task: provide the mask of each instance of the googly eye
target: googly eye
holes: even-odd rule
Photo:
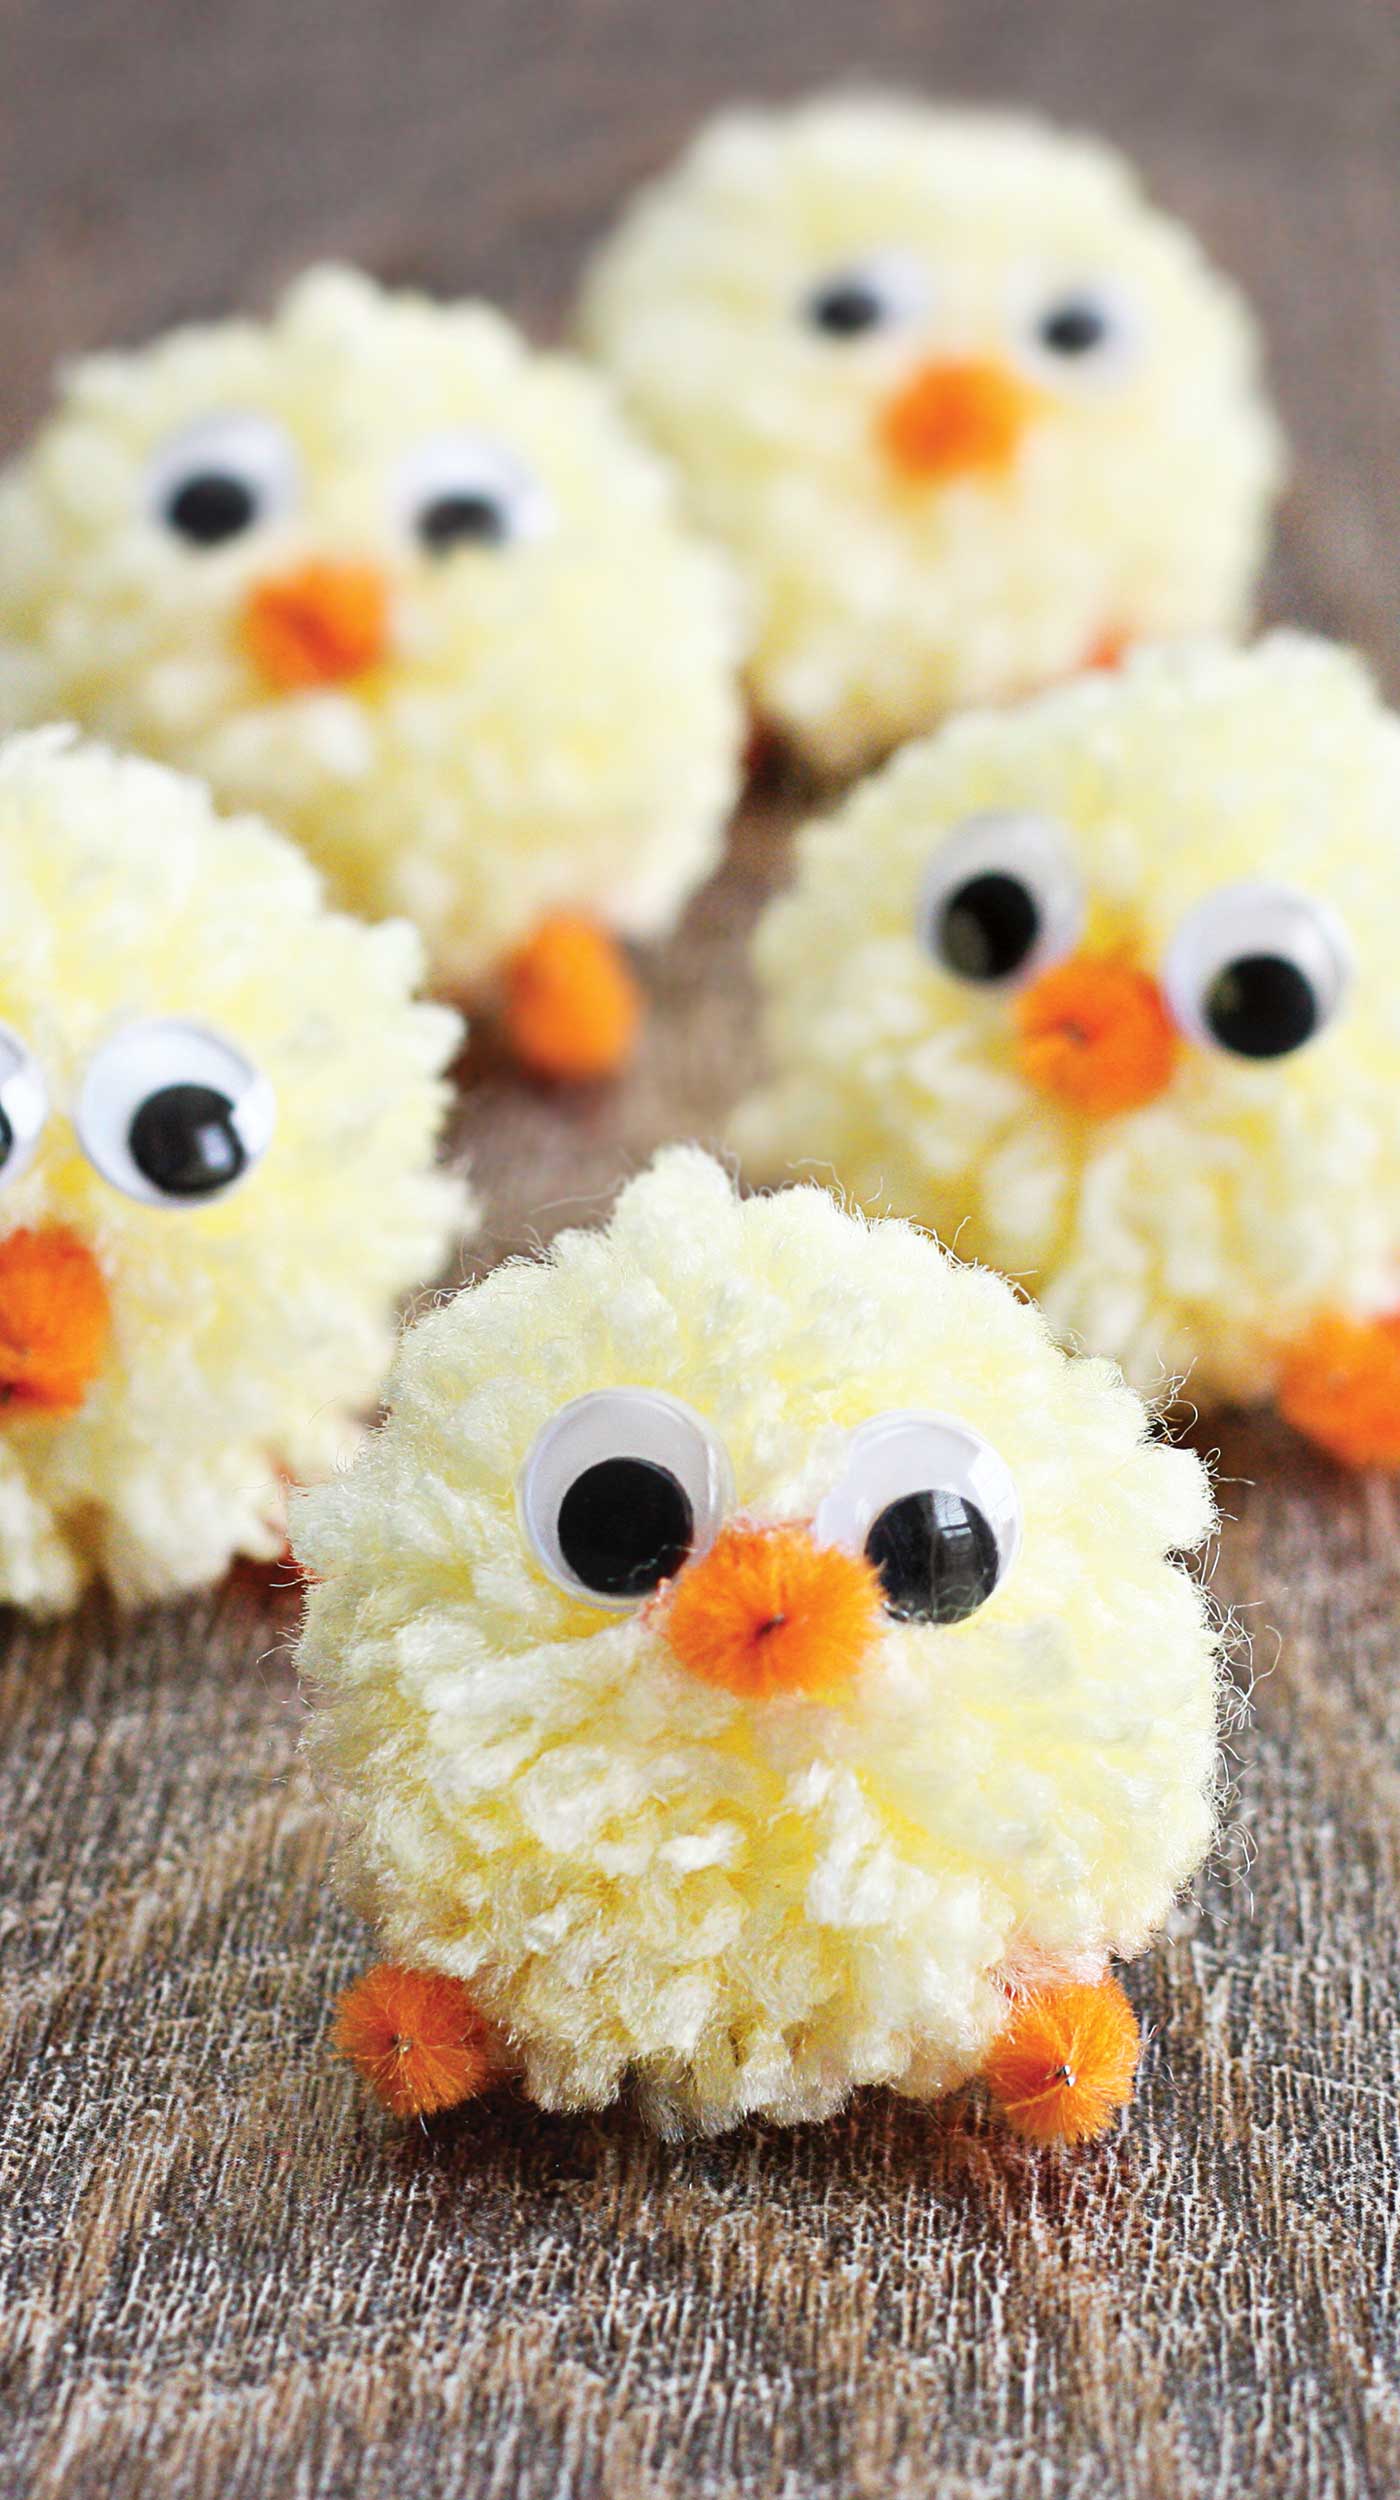
[[[75,1116],[80,1143],[91,1164],[113,1185],[133,1199],[170,1208],[204,1205],[227,1194],[251,1170],[270,1142],[276,1113],[270,1084],[234,1046],[206,1027],[173,1019],[154,1019],[129,1025],[94,1055],[83,1076]]]
[[[878,254],[825,274],[814,283],[801,300],[800,314],[808,326],[834,342],[852,340],[897,327],[922,315],[928,308],[931,293],[927,274],[912,256],[896,252]]]
[[[7,1027],[0,1027],[0,1188],[15,1179],[29,1161],[45,1124],[48,1110],[47,1094],[41,1070],[20,1037]]]
[[[557,1585],[603,1606],[624,1607],[643,1599],[714,1542],[733,1496],[728,1463],[722,1446],[699,1416],[678,1400],[651,1390],[623,1388],[587,1394],[562,1408],[538,1435],[519,1478],[518,1507],[525,1536],[538,1561]]]
[[[1130,370],[1141,348],[1141,320],[1131,300],[1112,282],[1098,280],[1038,290],[1024,309],[1021,324],[1022,354],[1039,376],[1057,383],[1108,383]]]
[[[440,558],[462,548],[498,549],[539,536],[550,524],[551,506],[543,486],[526,465],[505,446],[471,433],[440,434],[418,445],[401,466],[395,482],[394,499],[400,523],[426,553]]]
[[[226,412],[199,419],[159,448],[146,473],[146,503],[151,515],[191,549],[204,550],[223,545],[289,509],[297,495],[297,462],[291,440],[275,422],[253,413]]]
[[[889,1412],[858,1428],[850,1438],[843,1475],[818,1508],[812,1528],[816,1541],[866,1555],[882,1582],[887,1613],[899,1620],[945,1625],[961,1622],[979,1608],[1007,1578],[1021,1542],[1021,1509],[1012,1477],[999,1455],[981,1436],[952,1418],[917,1412]]]
[[[1316,1038],[1340,1013],[1350,985],[1353,961],[1346,931],[1329,906],[1286,886],[1247,881],[1221,890],[1200,902],[1182,923],[1171,944],[1164,969],[1164,986],[1176,1022],[1192,1038],[1238,1057],[1265,1060],[1288,1056]]]
[[[995,811],[968,818],[937,848],[921,893],[917,923],[921,942],[940,968],[956,979],[985,986],[1021,984],[1071,952],[1083,925],[1084,893],[1062,829],[1050,819],[1027,813]]]

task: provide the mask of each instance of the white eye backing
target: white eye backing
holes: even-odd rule
[[[812,1527],[816,1542],[867,1556],[881,1577],[887,1611],[898,1620],[944,1625],[960,1622],[978,1609],[1008,1577],[1019,1552],[1022,1533],[1021,1506],[1011,1474],[995,1449],[979,1434],[955,1418],[931,1412],[895,1410],[859,1426],[849,1438],[843,1475],[819,1505]]]
[[[9,1027],[0,1025],[0,1189],[16,1178],[30,1160],[47,1119],[49,1102],[42,1072],[21,1037]]]
[[[945,974],[970,985],[993,988],[1020,986],[1071,953],[1081,932],[1086,908],[1083,886],[1064,829],[1051,818],[1027,811],[995,810],[965,818],[938,846],[920,892],[917,926],[921,944]]]
[[[443,558],[461,549],[498,549],[538,538],[552,524],[553,508],[547,491],[528,465],[506,445],[470,431],[446,432],[422,440],[400,463],[393,482],[393,505],[398,524],[427,555]]]
[[[101,1047],[86,1066],[74,1118],[84,1154],[105,1179],[133,1200],[173,1210],[193,1209],[223,1198],[246,1177],[268,1147],[275,1123],[275,1100],[270,1084],[238,1048],[210,1028],[173,1017],[132,1022]]]
[[[297,501],[299,480],[294,444],[281,426],[256,412],[231,410],[200,417],[166,440],[148,463],[144,488],[146,507],[151,516],[192,551],[207,551],[223,545],[289,510]]]
[[[914,254],[893,249],[870,253],[820,275],[805,290],[798,307],[806,325],[834,343],[855,341],[898,328],[928,313],[933,292],[928,272]]]
[[[1221,889],[1199,902],[1182,921],[1168,949],[1163,978],[1168,1003],[1181,1030],[1205,1047],[1245,1059],[1270,1060],[1288,1056],[1315,1039],[1336,1019],[1345,1002],[1353,974],[1353,952],[1343,924],[1329,905],[1284,884],[1247,880]]]
[[[1116,280],[1104,277],[1027,282],[1020,293],[1015,324],[1021,358],[1037,379],[1059,387],[1100,388],[1122,379],[1139,359],[1144,340],[1143,318],[1135,302]]]
[[[732,1477],[724,1447],[701,1417],[681,1401],[649,1388],[620,1387],[586,1394],[561,1408],[536,1437],[518,1480],[517,1507],[525,1539],[542,1568],[559,1587],[602,1608],[634,1607],[715,1541],[733,1499]]]

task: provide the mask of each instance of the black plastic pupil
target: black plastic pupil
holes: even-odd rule
[[[1053,307],[1043,318],[1040,325],[1041,342],[1053,352],[1073,357],[1090,352],[1103,343],[1109,325],[1102,311],[1089,299],[1069,299]]]
[[[212,470],[191,476],[169,497],[165,514],[171,526],[191,543],[211,547],[247,529],[257,515],[256,495],[248,483],[234,474]]]
[[[1041,914],[1035,896],[1019,878],[999,870],[977,875],[955,890],[943,904],[937,931],[937,949],[945,965],[958,976],[973,981],[992,981],[1008,977],[1026,961],[1041,930]]]
[[[234,1104],[220,1091],[200,1084],[176,1083],[154,1092],[139,1106],[131,1122],[127,1143],[134,1163],[146,1179],[169,1196],[193,1198],[211,1194],[227,1186],[245,1170],[248,1157],[235,1123]]]
[[[0,1168],[8,1161],[15,1145],[13,1125],[3,1107],[0,1105]]]
[[[1290,959],[1269,953],[1238,958],[1219,971],[1209,990],[1204,1007],[1205,1020],[1218,1043],[1239,1056],[1262,1059],[1286,1055],[1308,1041],[1319,1026],[1319,1004],[1309,977]]]
[[[437,495],[425,505],[416,522],[420,539],[430,553],[445,553],[462,544],[501,545],[509,535],[508,516],[500,501],[489,493],[476,490],[457,490]]]
[[[557,1523],[558,1550],[578,1582],[601,1595],[624,1598],[644,1595],[677,1572],[692,1549],[695,1518],[690,1500],[679,1480],[661,1464],[633,1457],[614,1457],[590,1466],[570,1485],[560,1504]]]
[[[816,327],[835,337],[853,337],[878,326],[884,317],[885,307],[877,291],[867,282],[852,278],[835,281],[817,291],[811,299],[809,307],[810,318]]]
[[[996,1536],[982,1512],[967,1497],[949,1490],[913,1491],[890,1504],[879,1514],[866,1540],[865,1553],[881,1579],[887,1611],[898,1619],[943,1624],[957,1623],[972,1613],[993,1593],[1000,1572]]]

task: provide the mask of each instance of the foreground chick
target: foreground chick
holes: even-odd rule
[[[371,929],[325,909],[315,873],[290,845],[250,819],[219,819],[202,787],[166,769],[49,731],[17,737],[0,750],[0,1600],[48,1612],[69,1606],[97,1574],[126,1602],[161,1597],[216,1579],[235,1554],[270,1559],[283,1548],[284,1480],[333,1466],[387,1369],[398,1296],[439,1272],[472,1211],[463,1184],[431,1166],[461,1024],[450,1010],[413,1001],[422,949],[405,923]]]
[[[409,1330],[391,1386],[388,1418],[348,1475],[297,1500],[293,1538],[311,1577],[299,1662],[314,1697],[310,1751],[343,1810],[343,1878],[388,1956],[344,2001],[337,2038],[392,2111],[423,2115],[511,2074],[547,2108],[599,2107],[629,2088],[663,2130],[822,2117],[867,2082],[930,2099],[980,2071],[1021,2130],[1039,2138],[1097,2133],[1131,2094],[1137,2030],[1107,1958],[1141,1951],[1208,1845],[1215,1774],[1215,1649],[1203,1591],[1174,1558],[1206,1535],[1212,1511],[1200,1462],[1153,1439],[1143,1408],[1107,1367],[1065,1358],[1035,1313],[994,1276],[959,1267],[912,1227],[855,1219],[814,1187],[741,1203],[722,1168],[697,1150],[671,1149],[624,1191],[606,1231],[566,1233],[543,1260],[510,1263]]]
[[[751,681],[757,708],[823,767],[847,771],[962,705],[1020,694],[1153,636],[1234,629],[1246,616],[1281,463],[1278,431],[1261,395],[1253,321],[1185,228],[1146,205],[1132,167],[1106,147],[1024,117],[888,97],[831,95],[784,110],[727,112],[634,204],[599,257],[584,298],[583,331],[643,423],[684,473],[693,512],[733,552],[755,605]]]
[[[968,716],[902,754],[800,843],[795,885],[766,915],[755,941],[771,1079],[739,1114],[734,1135],[758,1172],[783,1173],[808,1160],[870,1202],[913,1215],[1031,1288],[1066,1338],[1116,1359],[1148,1391],[1177,1379],[1195,1402],[1278,1399],[1298,1425],[1343,1459],[1400,1465],[1400,1011],[1394,981],[1395,829],[1400,820],[1400,730],[1357,658],[1317,640],[1279,633],[1247,653],[1209,646],[1138,655],[1116,679],[1091,678],[1008,713]]]
[[[625,1058],[637,1018],[635,987],[615,941],[663,933],[718,857],[738,741],[731,600],[716,560],[681,533],[660,468],[627,434],[595,379],[568,359],[534,353],[494,310],[390,293],[349,270],[321,269],[298,281],[265,324],[240,319],[177,331],[138,353],[95,356],[68,373],[57,411],[0,489],[0,717],[13,724],[65,716],[205,775],[223,802],[260,809],[308,848],[348,908],[415,919],[443,985],[499,997],[519,1055],[548,1076],[598,1076]]]

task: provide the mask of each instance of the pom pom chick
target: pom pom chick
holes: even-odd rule
[[[1016,2126],[1032,2137],[1092,2136],[1131,2095],[1137,2027],[1108,1959],[1142,1949],[1209,1844],[1216,1759],[1214,1634],[1203,1590],[1175,1557],[1207,1535],[1212,1509],[1200,1461],[1154,1437],[1143,1407],[1110,1367],[1061,1354],[1035,1310],[992,1274],[961,1267],[912,1226],[851,1216],[815,1186],[741,1202],[721,1166],[695,1149],[671,1148],[623,1192],[606,1231],[565,1233],[542,1261],[511,1263],[421,1320],[404,1338],[384,1424],[348,1474],[296,1500],[294,1542],[312,1576],[299,1660],[312,1691],[311,1756],[343,1806],[348,1890],[378,1928],[387,1957],[342,2002],[336,2039],[393,2112],[419,2116],[511,2076],[546,2108],[597,2108],[628,2090],[663,2131],[821,2118],[864,2083],[928,2100],[980,2072]]]
[[[757,1171],[780,1175],[808,1157],[867,1203],[909,1214],[1034,1290],[1061,1335],[1118,1361],[1146,1391],[1178,1378],[1196,1402],[1277,1400],[1299,1426],[1345,1461],[1400,1465],[1400,1010],[1394,982],[1395,840],[1400,817],[1400,731],[1356,657],[1300,634],[1274,634],[1249,652],[1205,645],[1138,653],[1116,677],[1089,677],[1008,712],[967,715],[902,752],[831,817],[801,836],[795,885],[760,922],[756,950],[772,1079],[739,1112],[734,1134]]]
[[[46,1613],[69,1607],[96,1574],[125,1602],[161,1598],[215,1579],[236,1554],[272,1559],[283,1550],[284,1478],[322,1472],[347,1450],[354,1412],[376,1396],[392,1351],[396,1297],[439,1270],[471,1211],[463,1184],[431,1165],[460,1020],[449,1009],[413,1000],[422,946],[405,922],[373,928],[325,908],[316,874],[298,851],[256,821],[218,818],[201,784],[51,729],[17,736],[0,749],[0,1599]]]
[[[9,727],[61,717],[203,775],[223,804],[258,810],[304,845],[350,910],[411,917],[426,934],[440,985],[493,998],[520,1058],[547,1077],[597,1077],[626,1058],[638,1018],[637,986],[617,940],[661,935],[717,860],[738,752],[734,603],[716,557],[683,535],[661,467],[625,430],[596,377],[568,358],[534,353],[496,311],[389,293],[349,270],[319,269],[295,284],[267,324],[236,320],[177,331],[139,353],[100,355],[75,367],[56,413],[0,489],[0,715]]]
[[[848,771],[961,706],[1014,696],[1113,657],[1134,640],[1236,629],[1245,619],[1281,465],[1279,433],[1261,394],[1253,322],[1184,227],[1146,205],[1131,167],[1105,146],[1018,116],[891,98],[833,95],[786,110],[726,112],[635,204],[599,257],[584,299],[582,329],[639,418],[684,473],[694,513],[734,555],[753,600],[752,692],[759,712],[826,770]]]

